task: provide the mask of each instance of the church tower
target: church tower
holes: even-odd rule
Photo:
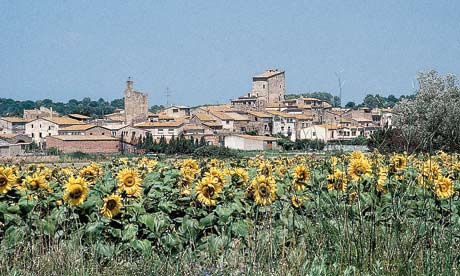
[[[148,95],[134,90],[133,86],[133,82],[130,77],[129,77],[126,83],[125,96],[124,94],[125,113],[125,124],[132,125],[139,122],[143,122],[148,120]]]

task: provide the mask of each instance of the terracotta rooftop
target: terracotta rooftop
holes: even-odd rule
[[[205,113],[196,113],[195,116],[201,121],[215,121],[215,119],[209,115]]]
[[[247,113],[257,117],[264,118],[270,118],[273,116],[267,113],[255,111],[248,111]]]
[[[247,116],[239,114],[235,112],[227,112],[229,113],[224,113],[233,118],[233,120],[238,121],[249,121],[249,118]]]
[[[274,115],[285,118],[295,118],[295,114],[291,114],[284,112],[273,110],[267,110],[266,112],[271,114]]]
[[[33,121],[29,119],[25,119],[20,117],[1,117],[0,119],[1,119],[8,122],[15,123],[26,123],[31,121]]]
[[[62,128],[58,131],[81,131],[90,129],[94,127],[96,127],[96,125],[92,124],[86,124],[84,125],[73,125],[68,127]]]
[[[202,130],[205,129],[201,126],[196,124],[187,124],[185,125],[184,126],[184,130]]]
[[[117,138],[107,135],[61,135],[57,135],[55,136],[50,136],[46,137],[46,139],[51,138],[60,139],[58,140],[67,141],[114,141],[118,140]]]
[[[80,119],[85,120],[92,118],[90,117],[85,115],[79,114],[68,114],[69,117]]]
[[[219,112],[212,112],[212,114],[221,120],[233,120],[235,119],[231,116],[227,114],[229,113]]]
[[[64,117],[45,117],[41,119],[43,119],[54,123],[60,125],[84,125],[85,123],[75,119]]]
[[[263,73],[260,74],[253,77],[254,78],[268,78],[284,73],[284,71],[282,71],[275,69],[270,69],[272,70],[268,70]]]

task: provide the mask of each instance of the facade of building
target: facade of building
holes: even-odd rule
[[[24,152],[22,146],[19,144],[13,144],[6,141],[0,138],[0,157],[13,157],[22,155]]]
[[[46,149],[55,148],[65,153],[77,152],[94,153],[119,153],[120,142],[117,138],[106,135],[57,135],[53,136],[46,137]]]
[[[29,110],[25,109],[23,113],[23,115],[24,119],[28,119],[31,120],[46,117],[57,117],[60,115],[56,112],[52,110],[54,109],[50,108],[47,108],[42,106],[38,109],[33,109]]]
[[[68,127],[75,125],[85,125],[85,123],[74,119],[63,117],[45,117],[30,121],[30,122],[26,123],[25,128],[25,134],[32,138],[33,141],[39,145],[42,145],[44,142],[44,138],[48,136],[54,136],[59,134],[59,130],[63,128]]]
[[[106,135],[111,136],[111,132],[110,129],[92,124],[85,124],[81,125],[73,125],[68,127],[64,127],[59,129],[58,132],[59,135]]]
[[[234,149],[245,150],[270,150],[279,149],[276,142],[277,138],[265,136],[255,136],[240,134],[235,134],[231,135],[225,136],[224,141],[224,146],[228,148]]]
[[[183,130],[184,122],[182,121],[173,121],[171,122],[147,122],[136,124],[135,127],[138,128],[145,130],[150,132],[154,139],[164,137],[169,140],[172,136],[177,137],[181,134]]]
[[[147,121],[148,117],[148,95],[134,90],[133,85],[133,81],[129,78],[127,82],[127,86],[125,90],[124,96],[125,110],[124,114],[125,116],[125,123],[129,125],[133,125],[134,123]]]
[[[18,117],[1,117],[0,120],[0,133],[9,134],[24,134],[25,132],[25,127],[26,123],[30,122],[32,120]]]
[[[166,108],[162,110],[162,113],[170,117],[175,118],[180,118],[189,117],[190,115],[190,107],[186,106],[175,105]]]

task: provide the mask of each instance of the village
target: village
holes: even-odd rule
[[[300,97],[293,99],[285,99],[286,91],[285,71],[272,69],[252,77],[252,91],[225,104],[217,105],[205,105],[193,108],[181,105],[170,105],[156,113],[149,112],[148,94],[134,90],[134,82],[130,77],[126,82],[124,93],[124,108],[100,118],[93,118],[80,114],[70,114],[62,116],[50,108],[42,107],[38,109],[24,110],[24,117],[0,117],[0,156],[12,157],[23,155],[27,146],[33,144],[42,149],[55,149],[63,153],[79,152],[108,154],[121,153],[140,153],[138,145],[148,134],[156,141],[178,137],[203,141],[207,144],[242,150],[276,150],[280,148],[277,142],[280,137],[294,141],[301,139],[322,141],[326,143],[335,143],[343,141],[350,141],[358,137],[368,137],[373,133],[386,126],[391,126],[392,113],[390,108],[348,108],[334,107],[328,102],[315,98]]]

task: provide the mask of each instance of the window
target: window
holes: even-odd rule
[[[229,124],[231,122],[228,120],[226,120],[226,124]]]
[[[163,133],[163,129],[158,129],[158,133],[162,134]]]
[[[50,127],[49,125],[48,130],[51,130],[51,126]]]
[[[34,137],[34,133],[33,132],[31,136],[32,136],[33,139]]]
[[[42,137],[42,133],[40,131],[39,136],[41,139]]]
[[[51,133],[48,133],[48,136],[51,136]]]
[[[312,132],[312,136],[315,137],[316,137],[316,132]]]
[[[180,111],[177,109],[173,109],[173,113],[178,113]]]
[[[265,89],[265,83],[263,86],[263,89]]]
[[[170,133],[174,133],[174,129],[168,129],[169,134]]]
[[[241,127],[241,132],[245,132],[246,131],[245,127]]]
[[[31,124],[31,128],[34,128],[34,126],[35,125]]]

